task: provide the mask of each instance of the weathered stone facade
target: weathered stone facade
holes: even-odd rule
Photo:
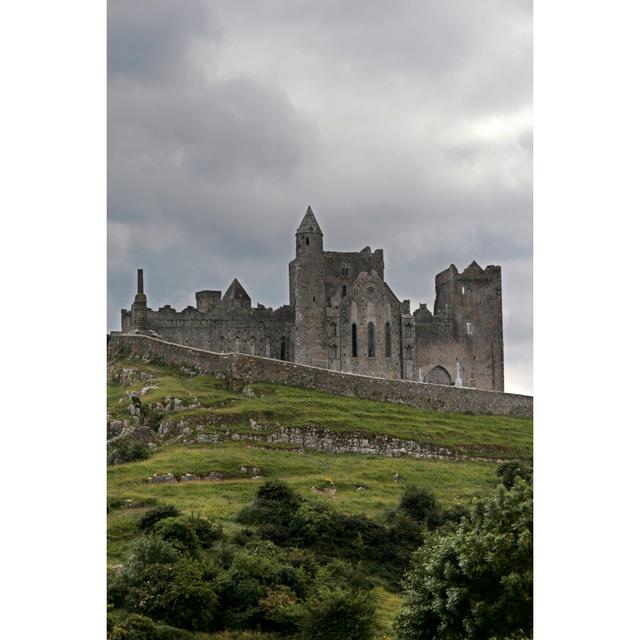
[[[295,234],[295,258],[289,264],[289,304],[275,310],[259,305],[251,307],[251,299],[238,281],[234,279],[223,297],[221,291],[209,290],[196,292],[196,306],[177,311],[168,305],[157,310],[148,308],[140,269],[137,293],[130,310],[122,310],[122,332],[148,333],[173,342],[221,353],[241,353],[278,359],[332,370],[392,379],[453,385],[459,370],[462,386],[495,391],[504,391],[504,372],[501,273],[500,266],[487,266],[484,270],[474,261],[462,273],[453,265],[436,276],[436,298],[433,313],[423,304],[412,314],[409,300],[400,301],[385,282],[383,250],[366,247],[358,252],[332,252],[324,250],[322,230],[309,206]]]

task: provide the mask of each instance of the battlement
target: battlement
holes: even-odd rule
[[[204,290],[195,293],[196,298],[197,309],[202,312],[206,312],[211,310],[221,303],[221,291],[217,290]]]

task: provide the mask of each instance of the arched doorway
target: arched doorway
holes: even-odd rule
[[[451,377],[447,370],[443,367],[438,365],[432,368],[428,373],[425,379],[425,382],[435,384],[447,385],[451,385],[452,381]]]

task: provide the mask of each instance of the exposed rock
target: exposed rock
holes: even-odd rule
[[[172,473],[165,473],[163,474],[155,474],[151,477],[147,478],[147,481],[153,483],[177,483],[176,476]]]
[[[151,386],[146,386],[141,389],[140,395],[143,396],[147,394],[151,391],[155,389],[160,388],[156,385],[149,385]]]
[[[247,466],[241,465],[240,468],[240,472],[244,474],[248,474],[250,473],[254,475],[259,475],[261,470],[259,468],[251,466]]]
[[[222,472],[216,471],[211,471],[206,477],[211,480],[223,480],[225,476]]]
[[[359,432],[340,432],[312,425],[297,427],[286,427],[275,425],[259,425],[254,419],[250,419],[251,432],[238,432],[223,424],[219,415],[210,417],[198,417],[198,423],[188,419],[183,419],[176,423],[168,421],[161,423],[158,433],[163,441],[172,441],[187,444],[213,444],[229,441],[248,441],[257,443],[261,442],[273,445],[286,445],[286,450],[304,451],[309,450],[335,454],[350,453],[391,457],[399,457],[406,456],[418,459],[444,459],[504,462],[503,456],[487,457],[476,456],[451,448],[392,437],[384,434],[375,434]],[[248,466],[242,473],[255,473]]]
[[[122,564],[112,565],[112,570],[116,576],[122,576],[124,573],[124,567]]]
[[[194,474],[188,473],[181,475],[180,480],[182,482],[196,481],[201,479],[200,477]]]
[[[336,493],[336,491],[335,487],[328,486],[321,489],[318,488],[312,485],[311,490],[313,493],[317,493],[325,495],[332,497],[335,497]]]
[[[107,369],[107,378],[113,383],[126,387],[130,386],[135,383],[141,381],[147,381],[151,379],[151,375],[145,372],[136,369],[124,367],[117,365],[109,365]]]
[[[125,425],[127,424],[126,421],[116,420],[107,420],[107,435],[108,439],[119,435],[122,431]]]

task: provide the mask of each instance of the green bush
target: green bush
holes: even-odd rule
[[[271,539],[282,536],[286,539],[289,523],[295,515],[302,502],[301,498],[282,481],[274,480],[265,482],[258,490],[253,503],[244,508],[240,513],[237,520],[244,524],[268,526],[272,532]]]
[[[293,624],[295,606],[289,611],[287,603],[293,605],[296,600],[268,598],[268,589],[277,591],[281,595],[285,592],[299,600],[305,597],[307,577],[303,569],[287,562],[285,554],[269,541],[256,541],[237,551],[227,572],[222,587],[222,603],[225,611],[227,626],[235,628],[259,627],[267,629],[288,628]],[[283,609],[277,614],[274,609],[277,600]],[[282,613],[282,619],[277,617]]]
[[[163,414],[159,412],[150,405],[139,403],[141,424],[148,427],[157,433],[163,418]]]
[[[121,509],[126,503],[124,499],[122,498],[107,496],[107,513],[109,513],[113,510]]]
[[[424,488],[419,488],[414,485],[406,487],[400,499],[399,509],[418,522],[423,523],[430,529],[439,526],[442,520],[441,510],[435,497],[432,492]]]
[[[142,614],[165,623],[189,630],[209,631],[219,626],[220,612],[217,582],[215,576],[208,566],[191,560],[182,559],[173,564],[155,564],[146,566],[141,573],[137,584],[130,588],[125,599],[125,607],[130,611]]]
[[[187,517],[187,521],[191,524],[201,547],[207,549],[211,547],[213,543],[223,538],[223,531],[221,525],[216,526],[208,519],[192,514]]]
[[[341,587],[333,588],[323,587],[312,599],[308,600],[306,609],[302,624],[301,640],[370,640],[374,637],[375,623],[375,605],[372,592],[346,590]]]
[[[157,535],[145,535],[134,540],[130,545],[130,554],[125,563],[124,572],[127,580],[135,582],[148,565],[159,564],[169,564],[174,562],[178,559],[178,554],[174,546]]]
[[[178,516],[180,511],[173,505],[160,505],[151,509],[142,516],[138,523],[139,530],[145,533],[150,533],[156,523],[165,518]]]
[[[173,627],[156,623],[147,617],[136,614],[130,614],[118,622],[114,623],[108,635],[108,640],[193,640],[193,635],[187,631]]]
[[[521,478],[526,481],[530,481],[532,476],[531,471],[528,467],[516,461],[511,461],[500,464],[497,470],[497,476],[501,483],[508,489],[513,487],[517,478]]]
[[[122,438],[109,445],[108,460],[109,464],[119,464],[147,459],[151,454],[149,447],[145,444],[139,441],[126,438]]]
[[[289,635],[298,631],[304,612],[304,607],[292,589],[287,586],[279,585],[275,587],[267,587],[265,595],[258,601],[258,605],[263,614],[265,623],[265,628],[285,634]]]
[[[196,557],[201,547],[195,528],[191,518],[187,516],[172,517],[165,518],[156,523],[153,528],[153,533],[171,544],[179,551]]]
[[[349,589],[363,590],[368,590],[374,588],[374,583],[366,566],[357,565],[340,559],[336,559],[329,562],[317,570],[316,577],[316,586],[331,588],[338,586]]]

